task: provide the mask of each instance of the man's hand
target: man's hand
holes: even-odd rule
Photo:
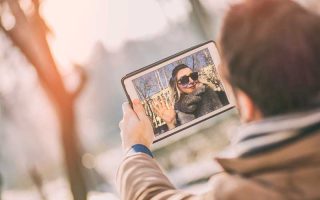
[[[130,149],[132,145],[136,144],[140,144],[144,145],[149,148],[150,148],[151,145],[154,139],[154,135],[153,130],[151,123],[149,119],[145,113],[145,111],[142,105],[139,100],[133,100],[133,110],[127,102],[122,105],[123,113],[123,118],[119,124],[119,126],[121,130],[122,146],[124,151],[126,152]]]

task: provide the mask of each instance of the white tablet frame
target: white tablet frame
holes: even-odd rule
[[[197,118],[187,123],[180,125],[173,129],[161,134],[156,136],[154,142],[159,141],[174,134],[182,131],[186,129],[202,122],[203,121],[213,117],[234,107],[234,102],[230,88],[223,81],[219,73],[220,62],[220,58],[218,50],[214,41],[208,41],[208,42],[201,44],[181,52],[169,57],[140,69],[129,74],[122,78],[122,84],[126,93],[128,99],[131,104],[131,99],[140,99],[133,83],[133,80],[142,76],[143,75],[159,69],[177,60],[182,59],[199,51],[203,50],[207,48],[209,51],[213,61],[216,68],[218,78],[220,79],[229,102],[230,103],[226,105],[203,116]]]

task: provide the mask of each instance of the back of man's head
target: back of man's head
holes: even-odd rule
[[[247,0],[245,3],[234,5],[226,15],[222,30],[219,44],[221,48],[222,58],[224,64],[227,68],[229,81],[233,87],[240,89],[248,95],[264,116],[270,116],[303,110],[319,106],[320,86],[320,16],[309,12],[297,4],[289,0]]]

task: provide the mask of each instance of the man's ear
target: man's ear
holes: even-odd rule
[[[239,89],[238,88],[235,92],[236,101],[238,109],[240,113],[241,121],[245,122],[249,122],[261,119],[262,117],[262,115],[260,111],[256,106],[252,100],[246,93]]]

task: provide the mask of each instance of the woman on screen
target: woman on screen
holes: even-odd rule
[[[172,76],[169,82],[172,95],[172,101],[171,105],[166,105],[163,99],[159,102],[155,102],[153,106],[155,111],[157,115],[165,121],[169,129],[172,129],[180,125],[191,121],[195,119],[211,112],[223,106],[217,94],[211,87],[204,83],[201,83],[198,79],[199,77],[198,72],[193,72],[189,67],[184,64],[180,64],[174,68],[172,72]]]

